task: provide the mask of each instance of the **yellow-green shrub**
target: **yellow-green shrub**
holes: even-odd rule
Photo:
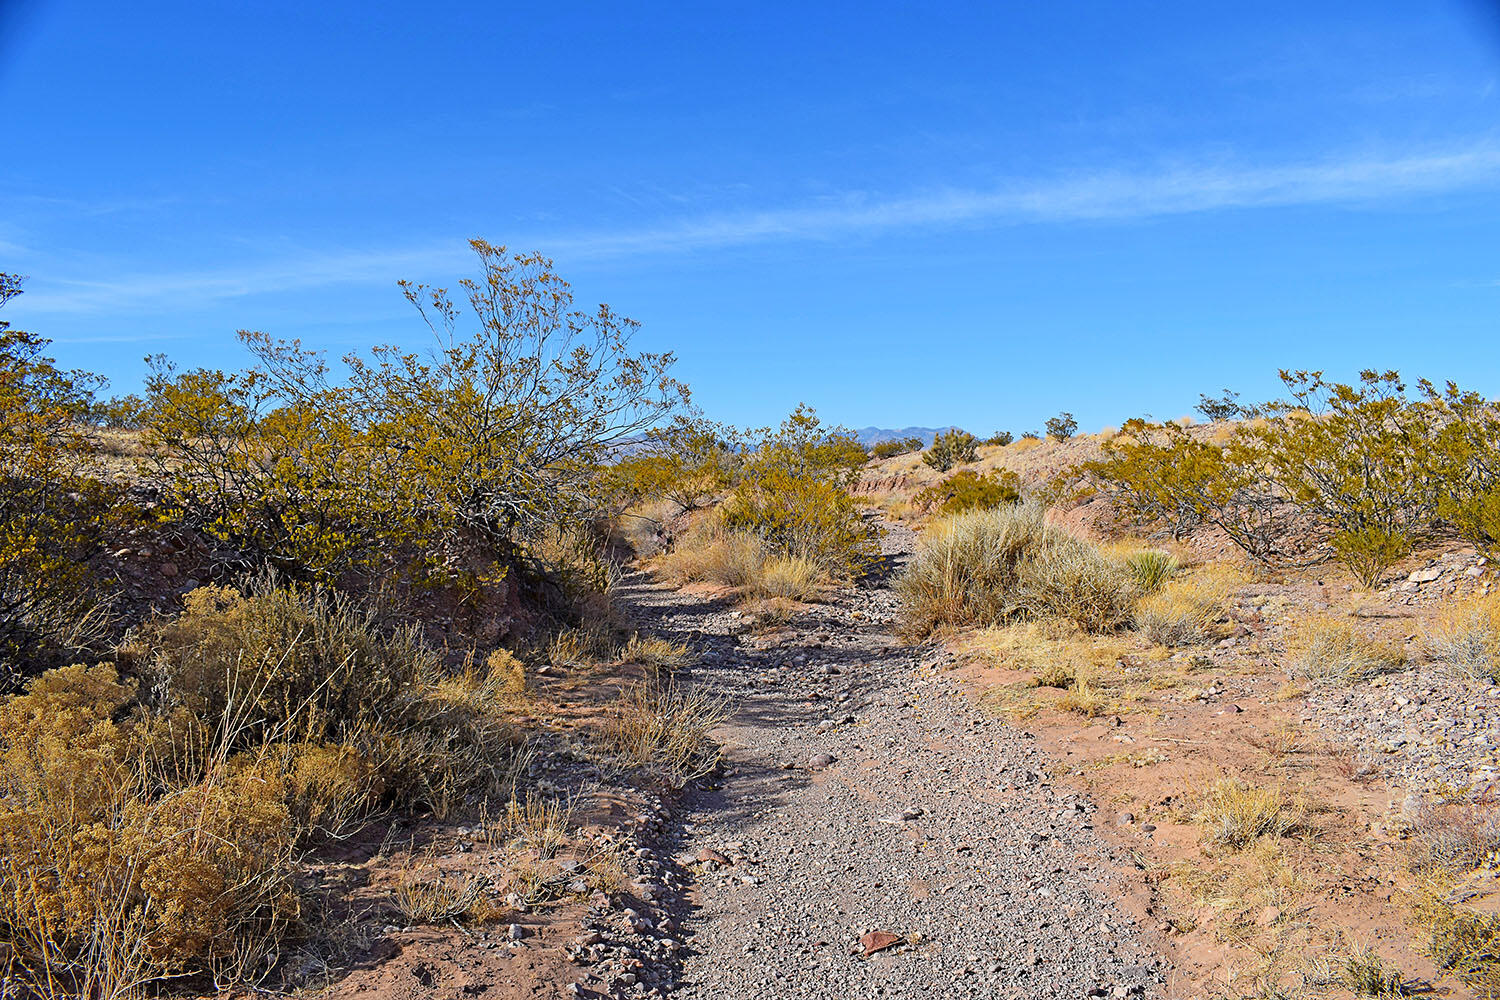
[[[955,428],[937,435],[932,444],[923,455],[923,462],[940,472],[946,472],[959,465],[975,461],[977,457],[978,438],[966,432]]]
[[[1021,500],[1020,477],[1010,470],[998,469],[986,475],[964,468],[950,477],[919,492],[914,500],[917,504],[939,515],[946,516],[973,509],[984,509],[1017,503]]]
[[[799,406],[779,428],[760,430],[754,452],[746,461],[737,485],[720,510],[721,523],[728,529],[758,537],[773,553],[809,559],[831,576],[847,576],[857,572],[877,553],[874,538],[849,490],[866,458],[863,449],[848,431],[824,426],[809,407]]]
[[[93,464],[94,441],[80,426],[100,380],[81,372],[60,370],[45,354],[49,341],[0,321],[0,690],[13,688],[19,680],[59,661],[59,657],[83,654],[94,649],[105,632],[104,589],[85,561],[100,549],[109,527],[119,522],[127,510],[118,489],[98,481]],[[20,279],[0,272],[0,306],[20,292]]]
[[[210,758],[190,783],[164,786],[152,767],[139,709],[131,710],[135,689],[108,664],[55,670],[32,682],[26,693],[0,704],[0,935],[11,950],[11,974],[43,996],[130,996],[155,979],[205,972],[229,980],[262,971],[258,957],[271,953],[300,910],[291,871],[293,829],[280,768],[267,758]]]

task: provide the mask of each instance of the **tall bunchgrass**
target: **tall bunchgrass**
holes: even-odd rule
[[[1130,571],[1089,542],[1045,521],[1045,511],[1035,503],[969,512],[932,526],[897,586],[903,605],[903,628],[910,634],[925,635],[943,626],[990,626],[1024,619],[1055,618],[1069,619],[1088,631],[1110,631],[1128,623],[1141,589]]]

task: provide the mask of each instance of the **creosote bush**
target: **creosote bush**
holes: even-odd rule
[[[947,472],[957,466],[975,461],[977,456],[978,439],[964,431],[955,428],[948,431],[938,434],[923,456],[923,462],[940,472]]]
[[[914,437],[877,442],[870,450],[871,456],[876,459],[885,459],[922,450],[923,446],[922,439]]]
[[[1067,412],[1063,412],[1046,421],[1045,428],[1048,437],[1056,441],[1064,441],[1074,436],[1077,430],[1078,425],[1072,414]]]
[[[1085,466],[1097,485],[1138,521],[1158,523],[1180,536],[1202,525],[1217,526],[1252,557],[1266,564],[1299,564],[1317,558],[1326,546],[1365,587],[1374,587],[1415,544],[1452,530],[1489,552],[1500,535],[1500,416],[1492,403],[1451,383],[1441,390],[1424,380],[1410,393],[1396,372],[1363,371],[1354,385],[1325,380],[1321,372],[1282,371],[1287,396],[1254,409],[1254,417],[1207,436],[1178,423],[1126,422],[1120,436],[1104,444],[1105,459]],[[1214,417],[1248,412],[1227,398],[1203,401]]]
[[[910,634],[925,635],[942,626],[997,625],[1018,620],[1053,617],[1069,620],[1090,631],[1110,631],[1128,623],[1139,591],[1129,571],[1100,552],[1094,545],[1046,522],[1044,510],[1032,503],[961,514],[925,532],[919,550],[896,585],[903,602],[903,628]]]
[[[1022,497],[1019,476],[1010,470],[1000,469],[988,474],[980,474],[965,468],[946,479],[919,492],[915,498],[917,505],[939,515],[946,516],[973,509],[987,509],[1020,502]]]
[[[103,547],[105,537],[128,513],[117,488],[101,482],[94,459],[96,443],[85,424],[93,393],[104,381],[85,372],[60,370],[46,353],[50,341],[0,321],[0,499],[0,690],[13,689],[20,680],[69,657],[97,652],[109,624],[108,593],[86,562]],[[21,279],[0,272],[0,307],[21,292]]]

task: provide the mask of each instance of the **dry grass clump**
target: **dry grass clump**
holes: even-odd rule
[[[682,643],[674,643],[658,637],[642,637],[637,633],[632,636],[621,649],[620,657],[623,662],[643,665],[653,672],[663,672],[669,674],[692,665],[697,661],[697,656],[690,647]]]
[[[1163,646],[1174,647],[1210,642],[1223,637],[1227,632],[1228,600],[1231,588],[1230,582],[1223,573],[1205,569],[1188,578],[1172,581],[1142,600],[1135,613],[1136,625],[1150,640]]]
[[[1490,595],[1446,605],[1436,624],[1427,634],[1427,643],[1432,655],[1443,663],[1451,673],[1464,680],[1487,684],[1500,683],[1500,595]]]
[[[1111,707],[1111,702],[1106,693],[1096,687],[1087,675],[1075,672],[1071,684],[1066,685],[1063,695],[1056,702],[1057,707],[1090,718],[1097,718],[1107,713]]]
[[[1451,974],[1478,997],[1493,1000],[1500,997],[1500,914],[1478,910],[1462,903],[1465,892],[1457,891],[1453,881],[1444,879],[1431,882],[1414,893],[1412,911],[1413,918],[1426,932],[1425,949],[1435,965]]]
[[[1403,977],[1397,972],[1390,970],[1373,948],[1367,946],[1356,950],[1347,956],[1339,975],[1339,981],[1356,996],[1383,998],[1405,997],[1410,995],[1404,985]]]
[[[1288,638],[1288,648],[1291,658],[1290,670],[1294,678],[1304,679],[1314,683],[1352,683],[1401,668],[1406,659],[1401,644],[1368,637],[1347,620],[1324,615],[1318,615],[1304,619]]]
[[[1139,591],[1128,570],[1102,554],[1097,547],[1045,521],[1045,511],[1035,503],[963,513],[931,529],[896,587],[903,601],[904,629],[909,633],[923,636],[944,625],[998,625],[1017,620],[1053,617],[1069,620],[1090,631],[1109,631],[1127,623]]]
[[[568,843],[573,826],[573,805],[555,797],[545,797],[529,791],[524,797],[512,797],[507,803],[506,810],[493,820],[487,819],[480,824],[486,837],[493,842],[530,849],[540,858],[551,858]]]
[[[1409,820],[1404,859],[1418,886],[1412,894],[1412,916],[1426,932],[1425,948],[1436,965],[1452,974],[1478,997],[1500,998],[1500,916],[1490,907],[1481,908],[1469,905],[1472,897],[1494,892],[1487,884],[1500,860],[1500,807],[1489,801],[1423,805]]]
[[[746,533],[725,531],[711,525],[699,525],[687,533],[658,563],[659,570],[669,579],[677,583],[708,582],[734,588],[746,587],[757,577],[766,559],[765,547],[757,537]]]
[[[1286,797],[1280,788],[1267,788],[1254,785],[1239,779],[1226,777],[1214,781],[1204,794],[1200,809],[1193,817],[1209,842],[1237,849],[1244,848],[1262,837],[1281,837],[1299,828],[1306,810]]]
[[[656,680],[635,685],[622,692],[600,734],[600,744],[606,753],[629,764],[655,773],[672,786],[679,787],[714,770],[721,756],[718,744],[710,738],[709,732],[729,716],[729,699],[696,689]]]
[[[663,557],[658,565],[663,575],[676,582],[709,582],[732,588],[749,599],[768,598],[807,601],[818,599],[828,576],[817,560],[797,555],[777,555],[756,535],[709,525],[689,533],[672,552]]]
[[[425,925],[456,922],[481,902],[483,886],[477,879],[465,874],[448,875],[427,869],[408,868],[401,873],[391,895],[392,904],[409,925]]]
[[[824,574],[815,561],[798,556],[773,556],[763,563],[758,574],[747,589],[752,597],[807,602],[821,597]]]

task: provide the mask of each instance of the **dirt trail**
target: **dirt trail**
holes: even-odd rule
[[[1119,858],[1094,834],[1095,806],[1052,787],[1045,759],[1026,736],[979,712],[944,674],[941,652],[899,645],[892,633],[896,604],[886,580],[874,580],[802,615],[776,635],[753,635],[730,604],[654,586],[643,575],[626,581],[625,598],[643,629],[694,644],[703,658],[688,680],[734,695],[737,711],[720,735],[726,743],[726,769],[718,784],[692,793],[666,844],[683,871],[696,872],[676,919],[686,940],[672,995],[697,998],[922,996],[1059,997],[1162,995],[1166,971],[1119,902],[1126,889]],[[870,931],[894,934],[901,942],[866,958],[859,939]],[[884,540],[893,564],[910,551],[911,533],[896,526]]]

